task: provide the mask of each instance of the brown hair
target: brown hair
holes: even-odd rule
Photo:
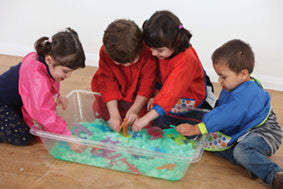
[[[230,70],[234,71],[232,72],[240,73],[243,69],[247,69],[250,75],[252,73],[254,68],[255,60],[254,54],[249,44],[237,39],[235,39],[227,42],[215,50],[211,57],[213,62],[213,64],[224,64],[228,66]]]
[[[78,68],[84,68],[85,66],[85,56],[83,48],[78,36],[77,32],[70,28],[68,28],[64,31],[62,31],[57,33],[50,38],[46,37],[42,37],[35,42],[34,46],[37,53],[39,57],[44,57],[48,55],[52,56],[56,62],[55,66],[58,65],[65,66],[73,70],[74,70]]]
[[[165,10],[161,11],[157,11],[151,16],[149,20],[146,20],[143,24],[143,38],[146,44],[150,47],[157,48],[166,47],[175,50],[173,54],[175,55],[179,53],[184,51],[187,48],[191,46],[190,41],[192,35],[188,30],[184,28],[181,22],[177,16],[170,12]]]
[[[107,28],[104,33],[103,39],[103,43],[105,47],[105,50],[109,57],[115,61],[119,63],[126,63],[133,62],[140,52],[140,51],[142,47],[142,33],[139,27],[133,21],[129,20],[122,19],[118,19],[111,23]]]

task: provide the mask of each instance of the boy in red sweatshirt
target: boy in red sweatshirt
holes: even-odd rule
[[[119,132],[123,117],[127,118],[127,124],[130,125],[140,116],[144,115],[146,112],[146,107],[145,105],[152,96],[156,78],[156,63],[148,47],[143,43],[141,29],[132,21],[123,19],[119,19],[110,24],[105,31],[103,38],[103,45],[100,50],[100,54],[99,67],[92,80],[92,91],[101,93],[104,104],[98,103],[94,103],[94,109],[106,110],[105,105],[106,103],[107,111],[101,111],[101,117],[106,120],[109,120],[109,124],[114,131]]]

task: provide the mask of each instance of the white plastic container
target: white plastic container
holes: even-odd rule
[[[129,142],[128,146],[118,144],[113,142],[98,141],[81,138],[73,138],[44,131],[38,125],[34,125],[30,132],[34,135],[39,136],[42,140],[48,152],[54,157],[63,160],[101,167],[138,174],[169,180],[178,180],[182,178],[186,172],[190,164],[200,160],[204,149],[203,147],[207,140],[207,136],[202,136],[202,135],[191,137],[186,140],[186,144],[191,143],[193,155],[185,156],[168,151],[152,149],[143,149],[136,146],[130,146],[132,142]],[[96,117],[100,115],[100,110],[93,110],[93,103],[96,101],[102,101],[100,94],[87,91],[78,90],[74,90],[67,95],[69,102],[67,109],[64,111],[58,109],[58,114],[62,116],[66,121],[69,129],[73,131],[77,124],[83,122],[87,123],[91,123],[99,119]],[[83,153],[75,153],[69,148],[68,143],[77,143],[88,146]],[[194,111],[203,115],[207,111],[198,109]],[[118,135],[119,140],[124,140],[122,136]],[[92,137],[96,135],[96,133],[91,133]],[[130,138],[132,137],[130,131]]]

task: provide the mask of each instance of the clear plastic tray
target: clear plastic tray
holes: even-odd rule
[[[40,126],[36,124],[31,129],[31,133],[41,138],[48,152],[54,157],[63,160],[107,168],[120,171],[144,175],[169,180],[178,180],[182,178],[186,172],[190,164],[200,160],[204,149],[204,145],[207,140],[207,136],[200,135],[187,138],[183,144],[170,143],[171,147],[161,149],[155,142],[164,141],[165,137],[160,139],[158,138],[154,140],[150,138],[142,144],[131,145],[135,142],[134,133],[129,130],[129,137],[123,137],[123,135],[112,131],[109,126],[104,128],[101,125],[108,123],[98,118],[100,114],[101,110],[97,109],[93,110],[93,103],[98,101],[103,102],[100,94],[87,91],[75,90],[66,95],[69,101],[67,109],[64,111],[58,109],[58,114],[66,120],[68,128],[72,131],[74,135],[79,135],[75,138],[52,133],[42,130]],[[94,131],[91,134],[90,129],[94,128],[97,126],[111,133],[106,134],[104,140],[96,140],[89,137],[95,137],[98,132]],[[69,147],[68,143],[78,143],[88,146],[83,153],[77,153],[72,151]],[[184,150],[177,154],[169,149],[190,144],[191,150],[191,154],[187,156],[183,155]],[[194,113],[197,113],[202,116],[207,110],[193,109]],[[176,122],[168,123],[169,124],[178,124],[177,122],[184,120],[175,117]],[[84,128],[79,130],[79,133],[74,130],[88,125],[87,132]],[[149,146],[152,142],[153,147],[142,147],[146,142]],[[143,132],[140,132],[141,136],[146,135],[146,129],[143,129]],[[174,136],[170,135],[172,141],[174,141]],[[191,118],[186,117],[188,121]],[[192,120],[197,121],[194,117]]]

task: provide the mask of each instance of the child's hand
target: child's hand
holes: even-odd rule
[[[120,116],[111,116],[109,120],[109,124],[110,126],[115,132],[119,132],[120,130],[120,126],[122,122],[122,120]]]
[[[150,98],[147,104],[147,111],[149,111],[153,108],[153,104],[154,98]]]
[[[125,118],[127,119],[127,125],[132,125],[134,121],[136,121],[138,118],[138,113],[135,111],[130,109],[127,113]]]
[[[62,109],[65,110],[66,110],[66,109],[68,105],[68,99],[65,97],[59,96],[57,100],[57,101],[56,105],[60,105],[61,104],[62,105]]]
[[[150,111],[145,115],[139,119],[135,121],[132,127],[133,131],[136,132],[141,130],[142,128],[147,126],[150,122],[158,117],[159,117],[158,111],[157,113],[156,111],[152,109],[151,111]]]
[[[85,150],[86,146],[85,146],[81,144],[74,143],[70,142],[68,142],[68,143],[70,147],[74,152],[81,153]],[[71,135],[71,137],[75,138],[75,136]]]
[[[176,127],[176,131],[180,133],[180,135],[187,136],[191,136],[201,134],[199,127],[196,125],[192,125],[188,123],[184,123],[186,124],[181,124]]]
[[[149,121],[144,117],[141,118],[135,121],[132,127],[132,129],[134,132],[138,132],[139,131],[144,127],[148,125],[150,121]]]
[[[86,146],[80,144],[74,143],[68,143],[70,147],[74,152],[81,153],[85,150]]]

